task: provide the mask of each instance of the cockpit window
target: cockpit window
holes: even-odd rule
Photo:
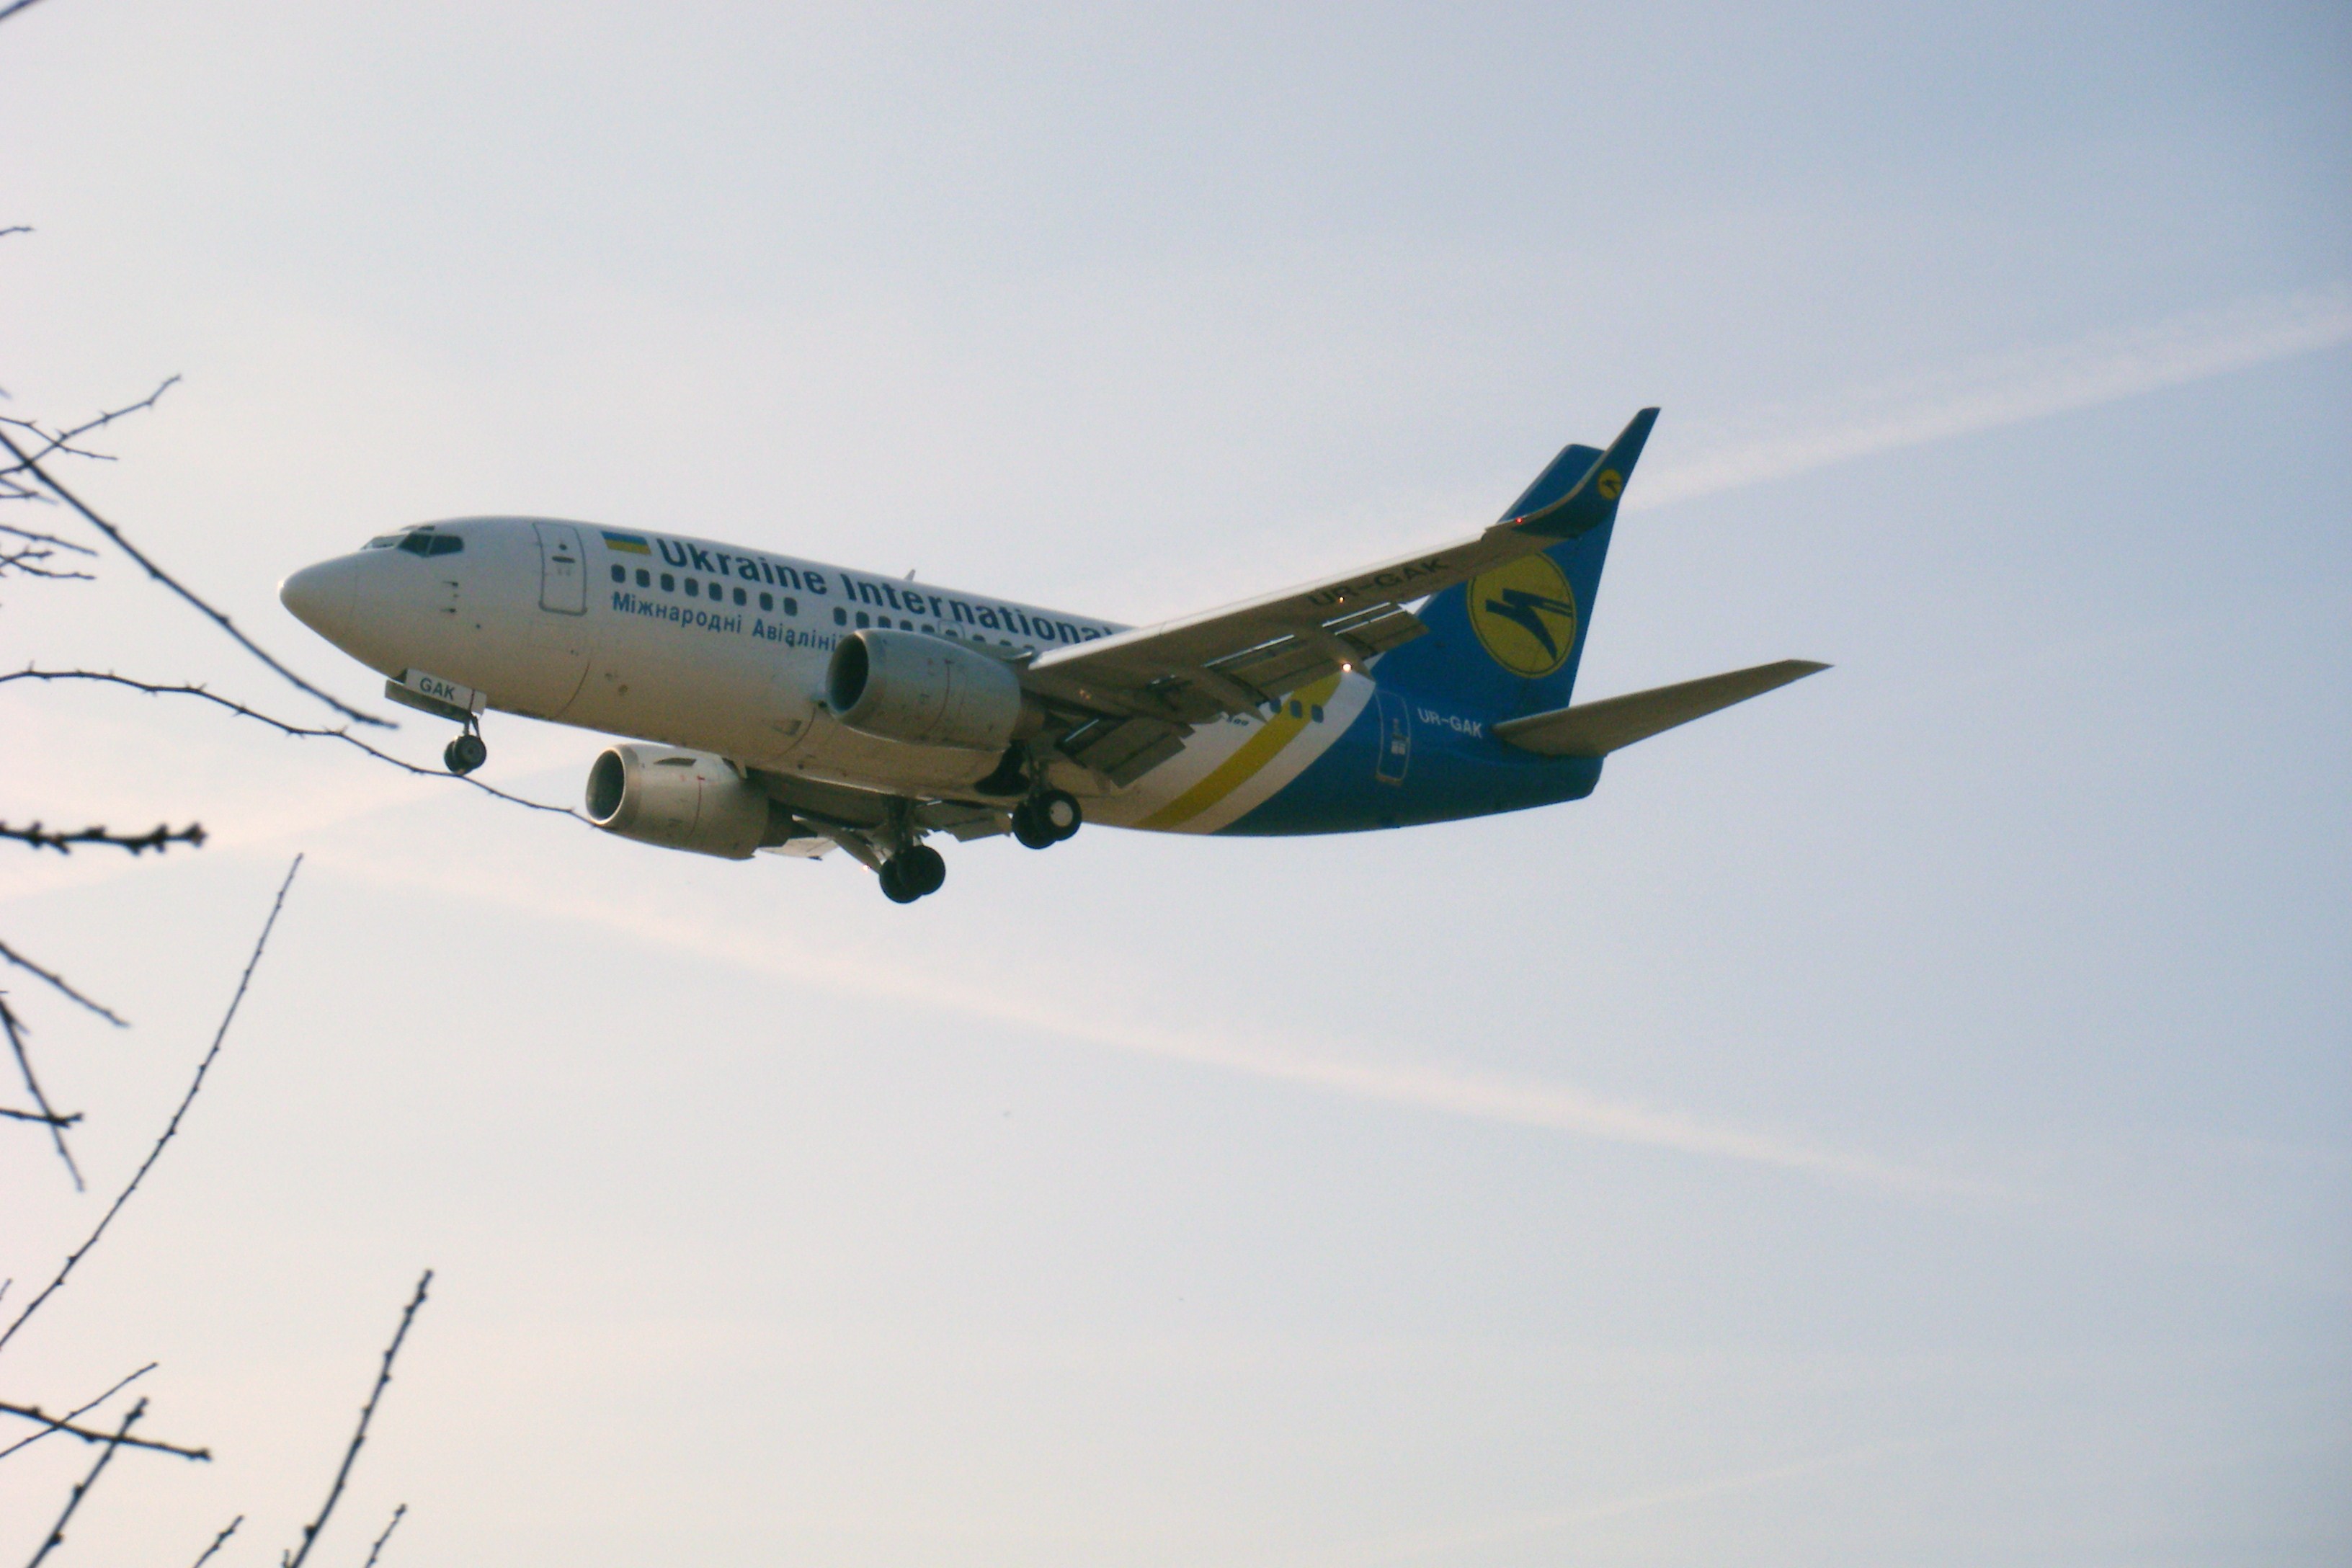
[[[465,547],[463,538],[456,535],[439,534],[428,527],[404,531],[369,540],[365,549],[396,549],[422,556],[441,556],[460,552]]]

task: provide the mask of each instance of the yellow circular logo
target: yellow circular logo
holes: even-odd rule
[[[1575,643],[1578,614],[1572,593],[1557,565],[1546,553],[1532,553],[1472,580],[1465,589],[1471,625],[1481,645],[1498,664],[1516,674],[1534,678],[1549,675],[1562,667]]]
[[[1604,469],[1596,478],[1596,488],[1599,493],[1605,500],[1613,501],[1619,499],[1622,493],[1623,483],[1622,476],[1615,469]]]

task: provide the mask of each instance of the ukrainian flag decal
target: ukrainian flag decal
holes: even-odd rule
[[[608,550],[647,556],[652,552],[648,541],[643,536],[600,530]]]

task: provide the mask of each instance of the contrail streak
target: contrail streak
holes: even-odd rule
[[[1366,1060],[1270,1039],[1240,1037],[1222,1028],[1166,1024],[1150,1016],[1148,1007],[1119,1008],[1043,999],[1019,984],[991,985],[865,953],[839,942],[819,947],[780,942],[775,932],[684,919],[667,910],[657,917],[584,893],[549,900],[527,879],[480,879],[444,873],[429,861],[393,864],[344,852],[332,857],[337,868],[370,881],[415,887],[589,925],[805,987],[861,999],[887,999],[1074,1042],[1487,1121],[1546,1129],[1621,1143],[1763,1165],[1893,1194],[1984,1200],[2015,1195],[1987,1183],[1822,1146],[1794,1134],[1749,1129],[1669,1110],[1609,1099],[1572,1085],[1491,1074],[1445,1064]]]
[[[1946,377],[1880,387],[1823,405],[1783,411],[1773,422],[1781,429],[1699,449],[1686,458],[1661,452],[1665,460],[1631,489],[1627,504],[1656,505],[1793,476],[1862,456],[1916,446],[2088,407],[2352,342],[2352,284],[2252,300],[2134,329],[2095,335],[2070,343],[1980,361]]]

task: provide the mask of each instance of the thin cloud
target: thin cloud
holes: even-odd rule
[[[667,907],[657,916],[579,890],[551,898],[529,879],[467,876],[429,861],[381,859],[344,847],[320,857],[325,863],[362,879],[499,904],[543,918],[572,921],[836,995],[906,1003],[1087,1045],[1305,1086],[1388,1104],[1770,1167],[1895,1195],[1984,1199],[2012,1195],[1989,1184],[1827,1147],[1790,1133],[1745,1128],[1678,1111],[1605,1098],[1571,1085],[1494,1075],[1449,1065],[1366,1061],[1206,1027],[1167,1025],[1130,1011],[1039,999],[1028,987],[989,985],[861,951],[845,940],[812,951],[721,921],[700,922]]]
[[[1866,455],[1926,444],[2104,404],[2352,342],[2352,284],[2288,295],[2253,299],[2142,327],[1976,363],[1948,377],[1879,387],[1823,405],[1785,411],[1772,422],[1780,427],[1701,448],[1685,458],[1669,452],[1627,499],[1649,507],[1789,477]]]
[[[1354,1561],[1378,1563],[1402,1562],[1435,1553],[1456,1553],[1476,1547],[1494,1545],[1694,1502],[1853,1466],[1876,1462],[1901,1450],[1923,1446],[1916,1442],[1871,1444],[1772,1467],[1727,1474],[1703,1480],[1556,1510],[1529,1512],[1506,1518],[1486,1526],[1444,1532],[1424,1532],[1396,1539],[1357,1556]]]

